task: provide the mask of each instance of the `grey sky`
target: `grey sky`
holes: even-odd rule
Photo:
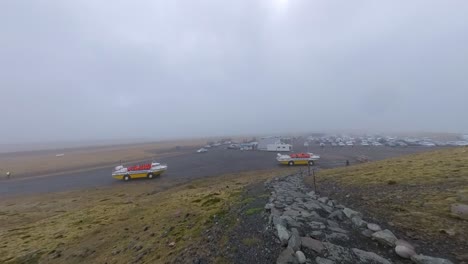
[[[217,1],[94,1],[54,1],[0,0],[0,115],[2,123],[0,143],[131,138],[157,138],[348,129],[391,131],[468,131],[468,123],[464,118],[468,111],[468,1],[313,1],[307,0]]]

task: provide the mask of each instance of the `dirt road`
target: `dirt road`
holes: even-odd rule
[[[169,164],[169,171],[160,177],[182,182],[193,179],[251,170],[269,169],[279,166],[275,160],[276,153],[272,152],[228,150],[222,147],[212,149],[206,153],[190,153],[172,157],[162,158],[157,162]],[[76,189],[83,189],[126,184],[111,177],[112,167],[108,167],[80,172],[58,174],[54,176],[7,180],[0,181],[0,197],[66,191]],[[313,146],[309,149],[322,156],[318,166],[325,168],[343,166],[348,158],[352,165],[358,155],[365,155],[375,160],[429,150],[434,148],[411,147],[405,148],[373,147],[328,147],[321,149],[317,146]],[[295,151],[306,151],[301,141],[295,144]],[[141,180],[148,184],[158,184],[159,178],[149,181]]]

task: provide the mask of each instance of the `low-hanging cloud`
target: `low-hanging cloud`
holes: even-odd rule
[[[156,139],[180,137],[304,131],[350,130],[389,131],[438,131],[459,132],[468,131],[468,123],[459,120],[468,110],[468,62],[468,3],[464,1],[356,1],[349,2],[290,0],[226,1],[23,1],[0,1],[0,93],[2,100],[0,107],[2,126],[0,143],[78,140],[141,138]]]

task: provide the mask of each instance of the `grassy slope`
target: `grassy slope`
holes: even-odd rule
[[[158,190],[155,184],[147,184],[144,180],[101,190],[79,191],[35,197],[29,197],[0,201],[0,263],[45,263],[130,263],[142,255],[145,262],[156,263],[170,262],[184,248],[200,240],[201,234],[212,221],[214,215],[222,216],[224,211],[239,199],[242,188],[248,184],[261,181],[285,172],[286,168],[275,170],[240,173],[200,180],[168,189],[164,191]]]
[[[444,231],[456,232],[449,237],[453,241],[463,244],[468,235],[468,221],[457,219],[451,216],[450,211],[451,204],[456,203],[458,194],[468,191],[468,148],[457,148],[455,149],[448,149],[417,154],[354,166],[321,171],[318,175],[319,182],[336,182],[346,192],[343,196],[349,193],[352,199],[357,199],[359,204],[372,214],[386,220],[407,231],[417,234],[418,238],[442,241],[450,236]]]

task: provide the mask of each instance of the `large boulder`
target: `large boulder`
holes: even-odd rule
[[[384,258],[380,256],[375,253],[362,250],[355,248],[351,249],[358,258],[360,260],[359,263],[380,264],[392,264],[391,262]]]
[[[439,258],[432,257],[419,254],[420,255],[415,255],[411,257],[411,260],[416,264],[453,264],[450,260]]]
[[[383,245],[387,245],[393,247],[394,247],[396,242],[398,239],[397,238],[390,230],[386,229],[385,230],[379,231],[372,234],[372,238],[373,238]]]

